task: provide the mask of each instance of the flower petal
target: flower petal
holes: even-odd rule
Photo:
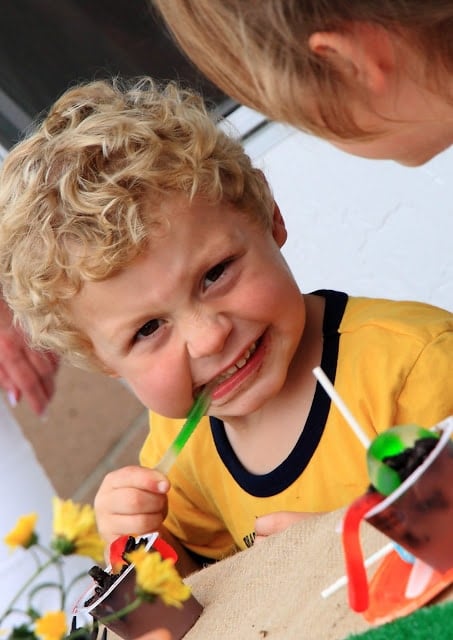
[[[97,531],[94,510],[89,504],[82,505],[74,503],[70,500],[62,500],[54,496],[53,503],[54,516],[53,525],[54,539],[60,539],[60,548],[62,538],[71,543],[67,547],[67,554],[73,553],[91,557],[97,562],[102,562],[104,555],[104,543]]]
[[[37,619],[35,623],[35,633],[43,640],[60,640],[65,637],[67,629],[66,616],[63,611],[46,612],[42,617]]]
[[[33,545],[37,540],[35,529],[36,522],[38,517],[36,513],[30,513],[30,514],[19,517],[15,526],[4,538],[4,542],[13,549],[20,546],[26,549]]]
[[[182,602],[186,600],[190,597],[191,591],[189,587],[185,585],[174,564],[173,559],[162,559],[159,553],[155,551],[146,551],[144,547],[140,547],[126,555],[126,559],[135,565],[137,588],[138,592],[142,591],[145,595],[155,595],[160,596],[165,603],[174,606],[180,607]]]

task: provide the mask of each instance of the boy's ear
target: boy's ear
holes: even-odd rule
[[[358,84],[371,94],[380,95],[388,88],[391,73],[395,68],[395,48],[390,33],[382,27],[366,23],[351,23],[350,28],[343,32],[332,31],[318,32],[313,33],[309,38],[308,44],[313,53],[326,61],[343,75],[345,81],[351,85]]]
[[[277,244],[280,249],[286,241],[287,237],[287,232],[284,220],[279,209],[278,205],[274,202],[274,208],[272,229],[272,233],[273,237]]]

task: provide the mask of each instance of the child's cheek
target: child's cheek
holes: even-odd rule
[[[169,364],[151,368],[129,381],[131,388],[140,401],[149,409],[161,415],[172,418],[184,418],[193,402],[192,391],[192,381],[190,375],[183,373],[181,365],[177,369]]]

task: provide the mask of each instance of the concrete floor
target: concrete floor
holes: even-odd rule
[[[47,473],[58,495],[65,499],[71,498],[78,502],[91,502],[103,477],[108,470],[128,464],[137,464],[139,450],[148,432],[148,413],[124,384],[117,380],[98,374],[63,365],[58,373],[56,394],[50,406],[45,420],[38,419],[23,402],[12,411],[36,451],[37,457]]]

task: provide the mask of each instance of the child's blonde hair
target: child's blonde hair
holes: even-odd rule
[[[262,172],[254,168],[239,142],[222,132],[198,96],[171,83],[161,89],[148,77],[131,84],[118,80],[92,82],[69,90],[55,103],[42,123],[9,153],[0,173],[0,272],[4,296],[35,346],[53,350],[79,366],[102,368],[89,342],[72,324],[68,308],[71,298],[80,291],[85,281],[105,280],[129,264],[147,247],[154,228],[164,223],[162,207],[172,196],[184,194],[189,200],[199,195],[212,203],[229,202],[266,228],[272,225],[273,197]]]
[[[357,127],[348,105],[351,98],[365,99],[358,87],[345,86],[345,80],[327,59],[314,54],[309,45],[309,36],[318,31],[353,32],[354,24],[367,22],[383,27],[396,35],[395,42],[405,43],[417,54],[423,66],[424,82],[432,90],[442,95],[445,90],[445,73],[453,73],[453,2],[448,0],[172,0],[153,0],[181,47],[204,73],[228,95],[240,102],[263,113],[272,119],[285,122],[318,135],[345,139],[370,137],[370,133]],[[405,62],[405,55],[400,51],[401,64]]]

